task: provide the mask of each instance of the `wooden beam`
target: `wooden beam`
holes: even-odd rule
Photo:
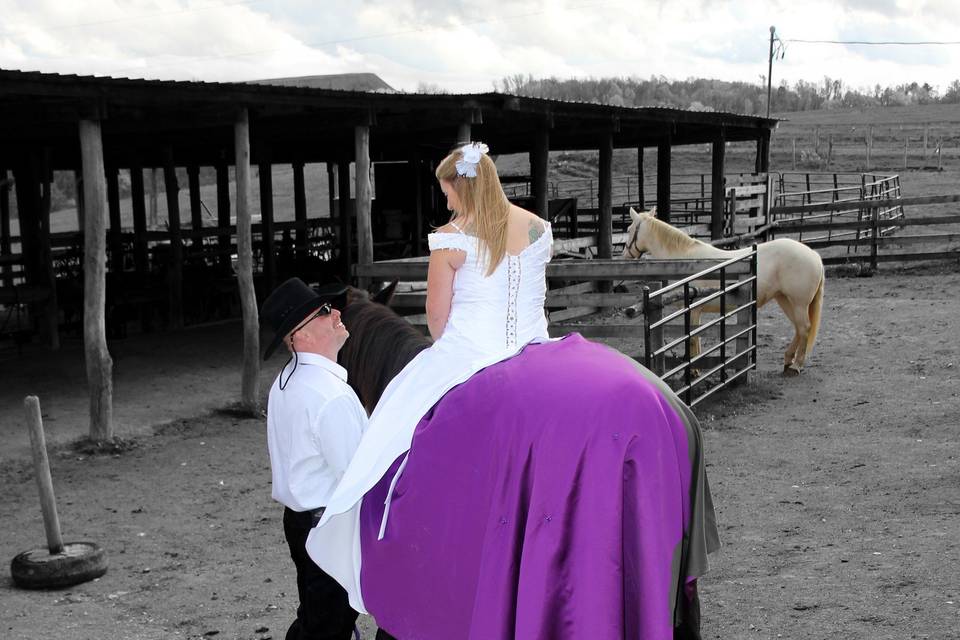
[[[370,264],[374,261],[371,215],[372,199],[370,177],[370,127],[365,125],[356,125],[355,130],[355,179],[356,183],[355,192],[358,244],[358,263],[363,264]]]
[[[52,204],[52,195],[51,191],[52,173],[50,166],[50,148],[44,148],[41,155],[41,165],[40,169],[41,183],[41,205],[39,211],[39,222],[40,232],[39,241],[40,277],[44,286],[49,289],[49,295],[44,306],[44,317],[43,334],[52,350],[58,350],[60,346],[59,333],[59,313],[56,286],[56,278],[51,247],[51,223],[50,219]]]
[[[12,254],[10,222],[11,215],[10,202],[10,182],[6,168],[0,169],[0,255],[7,256]],[[12,266],[8,264],[4,264],[0,270],[0,286],[12,286]]]
[[[231,220],[229,184],[229,167],[226,162],[222,160],[216,166],[217,200],[217,208],[218,228],[226,231],[218,235],[218,246],[220,251],[219,260],[220,267],[225,271],[229,271],[231,267],[231,259],[230,255],[232,244],[229,229],[231,225]]]
[[[726,141],[723,129],[721,129],[712,144],[711,187],[711,239],[715,240],[723,238],[725,193],[725,157]]]
[[[638,202],[640,210],[646,210],[644,176],[644,147],[640,145],[637,149],[638,159],[638,168],[637,172],[638,182]]]
[[[657,217],[663,221],[669,223],[671,215],[671,139],[669,135],[659,141],[658,148],[657,177]]]
[[[131,179],[131,188],[132,210],[134,229],[134,255],[136,272],[142,277],[149,271],[148,258],[148,248],[146,230],[146,219],[145,196],[143,169],[139,163],[135,163],[130,169]]]
[[[545,124],[537,127],[534,134],[533,147],[529,154],[531,173],[531,189],[534,200],[534,212],[543,219],[547,219],[549,214],[548,205],[549,136],[549,132]]]
[[[352,246],[353,248],[352,233],[350,186],[348,161],[340,161],[337,166],[337,178],[338,186],[337,190],[339,205],[339,227],[340,255],[343,273],[349,277],[353,263]]]
[[[109,214],[110,258],[110,270],[116,273],[123,272],[122,222],[120,208],[118,168],[112,166],[107,168],[106,178],[107,196]]]
[[[599,211],[597,245],[597,257],[601,259],[608,259],[612,257],[612,170],[613,148],[613,133],[607,133],[600,139],[599,154],[599,168],[598,197]]]
[[[90,423],[89,436],[93,441],[102,442],[112,439],[114,432],[112,420],[112,359],[107,348],[105,327],[106,245],[105,229],[107,213],[105,173],[100,122],[95,120],[79,120],[79,130],[85,206],[84,227],[84,318],[83,326],[84,346],[87,381],[90,399]]]
[[[296,255],[302,257],[307,254],[307,230],[306,225],[307,215],[305,189],[304,166],[304,162],[294,162],[292,165],[293,170],[294,190],[294,206],[295,222],[304,224],[297,226],[295,241],[295,251]]]
[[[188,184],[191,218],[191,230],[195,232],[201,230],[203,227],[202,204],[200,195],[199,174],[199,166],[196,164],[190,164],[187,168]],[[193,246],[198,249],[202,248],[203,239],[201,235],[193,235]]]
[[[259,407],[259,383],[260,361],[258,310],[253,278],[252,235],[250,205],[251,196],[249,119],[247,109],[242,107],[237,116],[234,131],[236,173],[237,243],[238,262],[237,275],[240,295],[243,327],[243,347],[241,397],[240,406],[252,415],[257,415]]]
[[[184,323],[183,316],[183,251],[179,202],[179,187],[174,162],[173,151],[171,147],[165,147],[164,152],[164,162],[163,175],[167,205],[170,254],[170,261],[167,267],[167,279],[169,298],[169,314],[171,327],[175,329],[182,328]]]
[[[259,177],[261,225],[261,245],[263,253],[263,275],[266,282],[268,291],[272,291],[276,283],[276,261],[274,235],[273,187],[272,178],[272,165],[270,161],[269,150],[264,150],[259,167]]]

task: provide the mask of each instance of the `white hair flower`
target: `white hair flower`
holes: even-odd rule
[[[480,161],[481,155],[489,153],[489,149],[487,145],[481,142],[472,142],[461,147],[462,159],[456,162],[456,168],[459,176],[468,177],[472,178],[477,176],[477,166]]]

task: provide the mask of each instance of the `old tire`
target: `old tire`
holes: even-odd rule
[[[26,589],[49,589],[66,587],[88,581],[104,575],[107,570],[107,561],[105,551],[93,542],[69,542],[64,544],[63,552],[56,554],[50,554],[47,548],[35,549],[18,554],[11,562],[11,574],[16,586]]]

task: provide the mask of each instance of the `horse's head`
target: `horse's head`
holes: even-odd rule
[[[348,382],[354,389],[368,413],[372,411],[389,381],[416,355],[431,344],[430,340],[417,330],[407,321],[387,306],[393,297],[397,283],[393,282],[375,294],[351,287],[348,291],[347,303],[342,313],[342,321],[351,334],[338,355],[338,362],[348,371]]]
[[[645,252],[649,251],[646,230],[648,226],[646,222],[654,217],[656,212],[655,207],[648,211],[638,212],[631,207],[630,209],[631,223],[627,231],[628,237],[624,247],[623,257],[628,258],[639,259]]]

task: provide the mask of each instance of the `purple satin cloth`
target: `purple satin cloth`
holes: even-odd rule
[[[406,467],[394,491],[385,538],[377,541],[385,496],[399,461],[364,498],[361,511],[362,588],[365,604],[380,626],[401,640],[666,639],[673,638],[674,606],[690,576],[683,572],[684,541],[691,524],[691,471],[699,461],[691,460],[690,427],[629,358],[573,334],[562,341],[528,345],[520,355],[485,369],[446,394],[417,426]]]

